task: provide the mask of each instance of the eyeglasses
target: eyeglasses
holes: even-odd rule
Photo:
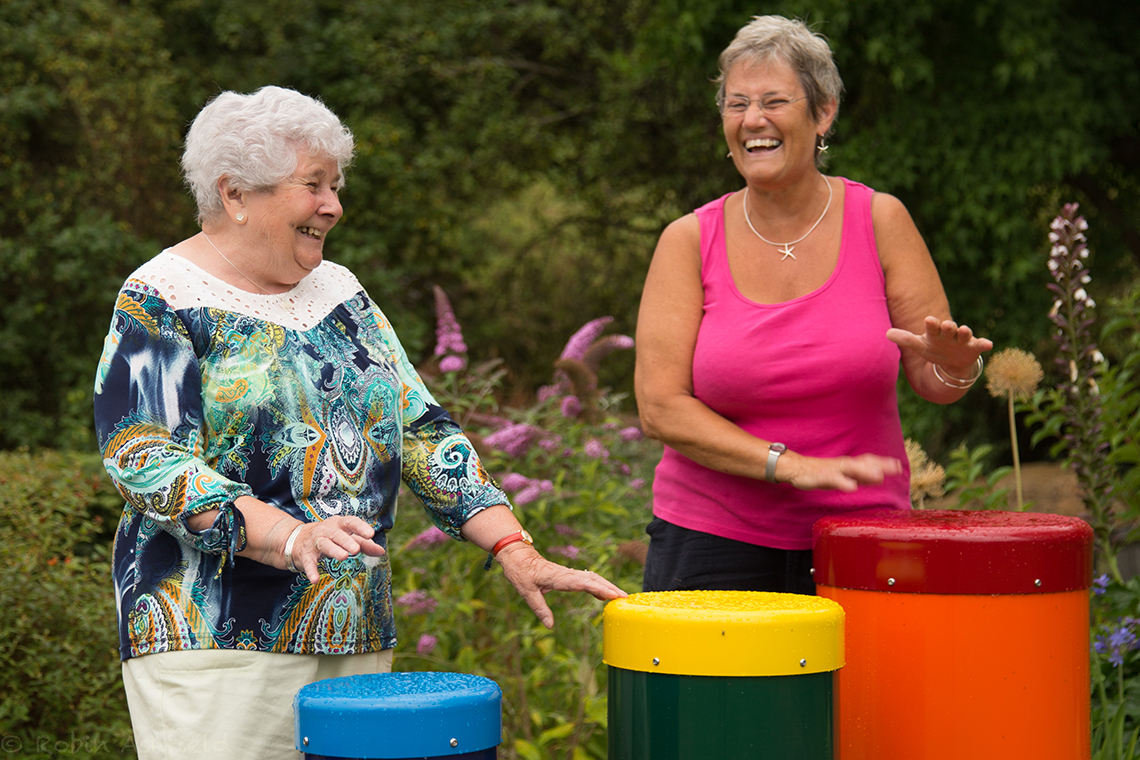
[[[746,113],[754,102],[763,116],[768,116],[778,115],[791,104],[806,99],[806,97],[792,98],[793,99],[776,98],[755,101],[743,96],[734,96],[725,100],[719,100],[718,105],[722,112],[742,116]]]

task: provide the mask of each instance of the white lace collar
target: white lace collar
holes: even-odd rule
[[[219,308],[277,324],[288,329],[307,330],[318,324],[337,306],[362,290],[357,278],[345,267],[325,261],[286,293],[266,295],[244,291],[227,283],[167,249],[143,265],[131,275],[131,279],[138,280],[152,287],[176,310],[190,308]]]

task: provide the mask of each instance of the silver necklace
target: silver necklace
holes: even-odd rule
[[[831,183],[825,179],[829,192],[828,201],[822,214],[805,234],[797,240],[781,244],[770,241],[762,236],[753,225],[749,217],[747,200],[749,188],[745,187],[743,202],[746,221],[754,234],[764,242],[777,248],[779,252],[783,254],[781,261],[786,260],[789,256],[795,260],[797,260],[792,252],[795,245],[801,242],[813,232],[827,214],[833,198],[833,189]]]
[[[203,231],[202,235],[207,240],[214,249],[239,275],[252,284],[263,294],[270,297],[275,298],[280,306],[287,311],[292,311],[293,307],[292,302],[281,297],[284,294],[272,294],[267,291],[255,281],[247,275],[230,260]]]

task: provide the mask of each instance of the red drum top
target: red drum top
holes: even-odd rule
[[[1009,594],[1062,592],[1090,588],[1092,580],[1093,530],[1081,519],[1051,514],[983,511],[890,511],[867,512],[857,515],[824,518],[816,522],[813,529],[814,581],[819,585],[849,589],[938,594]]]

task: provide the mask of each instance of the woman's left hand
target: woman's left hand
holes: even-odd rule
[[[545,627],[549,629],[553,627],[554,617],[543,596],[550,591],[562,591],[585,592],[600,600],[610,600],[627,596],[625,592],[596,573],[568,568],[545,559],[533,548],[520,542],[502,549],[497,556],[507,578],[521,595]]]
[[[953,376],[962,377],[970,375],[980,355],[993,348],[993,342],[987,339],[975,337],[971,329],[965,325],[959,325],[951,320],[941,320],[933,316],[926,316],[924,323],[924,333],[916,334],[903,329],[892,328],[887,331],[887,337],[902,348],[911,350],[928,363],[940,366]]]

